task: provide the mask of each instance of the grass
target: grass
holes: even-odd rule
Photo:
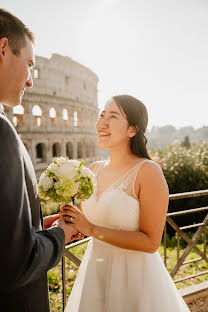
[[[51,269],[48,273],[49,286],[50,296],[51,312],[62,311],[62,298],[61,265],[61,261],[55,268]],[[208,265],[203,259],[201,261],[184,265],[180,268],[174,279],[180,278],[207,270],[208,270]],[[67,300],[70,293],[75,279],[77,274],[78,268],[77,266],[66,258],[66,274],[67,296]],[[167,270],[170,272],[176,264],[177,258],[177,251],[176,247],[168,247],[167,250]],[[182,288],[186,287],[203,282],[208,280],[208,273],[188,280],[180,283],[176,283],[176,288]],[[84,245],[77,246],[71,249],[70,251],[81,260],[87,246],[87,243],[82,244]],[[193,249],[185,260],[189,260],[197,258],[200,256]],[[163,260],[164,254],[164,248],[162,243],[159,248],[159,252]],[[204,245],[200,243],[196,246],[203,252]],[[184,248],[180,250],[180,257],[185,249]]]

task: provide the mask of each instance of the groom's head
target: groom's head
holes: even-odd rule
[[[27,87],[32,87],[32,79],[31,70],[35,62],[35,58],[33,46],[34,42],[34,36],[32,32],[16,17],[4,9],[0,9],[0,103],[12,107],[17,105],[21,103],[21,100],[24,93],[24,89]]]

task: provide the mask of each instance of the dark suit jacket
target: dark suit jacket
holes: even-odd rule
[[[42,230],[42,216],[38,196],[36,178],[31,160],[23,144],[10,121],[0,113],[0,251],[0,311],[5,312],[47,312],[50,310],[49,305],[47,275],[47,271],[58,263],[64,248],[64,233],[62,229],[56,227],[46,230]]]

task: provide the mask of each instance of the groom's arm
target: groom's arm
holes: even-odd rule
[[[13,129],[9,123],[5,118],[0,118],[0,210],[0,246],[1,250],[0,263],[0,267],[2,268],[0,288],[0,292],[10,292],[15,289],[29,283],[34,280],[39,278],[41,274],[57,264],[63,251],[65,238],[64,232],[61,228],[57,227],[37,232],[32,225],[31,213],[25,180],[24,169],[24,165],[17,137]]]

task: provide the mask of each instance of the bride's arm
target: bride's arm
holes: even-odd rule
[[[89,222],[82,212],[78,211],[74,206],[64,212],[64,207],[62,211],[65,216],[66,220],[68,220],[68,215],[74,217],[73,222],[78,231],[84,234],[121,248],[132,250],[142,251],[150,253],[154,253],[159,247],[161,240],[168,207],[168,187],[161,169],[158,164],[151,162],[147,162],[142,166],[136,179],[136,186],[139,190],[140,214],[139,227],[139,231],[127,231],[111,229],[93,224]],[[128,207],[126,207],[127,211]]]

